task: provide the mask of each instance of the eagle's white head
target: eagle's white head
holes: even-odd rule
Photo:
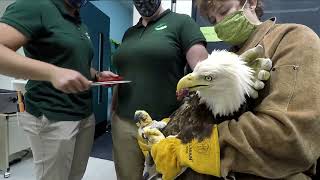
[[[253,81],[252,80],[254,71],[249,67],[246,64],[238,55],[224,50],[215,50],[207,59],[198,63],[194,69],[193,73],[188,74],[180,80],[177,86],[177,91],[187,88],[191,91],[196,91],[200,99],[200,103],[205,103],[212,112],[214,116],[220,115],[221,116],[231,115],[239,109],[241,105],[245,102],[245,98],[252,90]]]

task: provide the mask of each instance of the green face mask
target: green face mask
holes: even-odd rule
[[[245,16],[243,10],[239,10],[227,16],[220,22],[214,26],[218,37],[225,42],[230,44],[233,45],[239,45],[245,42],[249,37],[254,30],[255,30],[256,26],[250,23]]]

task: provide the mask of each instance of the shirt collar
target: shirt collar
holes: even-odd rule
[[[51,0],[53,3],[57,8],[63,16],[64,17],[73,21],[79,23],[81,22],[80,15],[78,11],[76,12],[75,17],[71,16],[67,10],[65,6],[65,4],[64,0]]]
[[[157,21],[171,12],[171,11],[172,10],[168,9],[163,12],[158,16],[151,19],[148,24],[152,23]],[[139,21],[136,25],[137,28],[144,27],[143,23],[142,25],[142,19],[143,21],[142,16],[139,20]]]

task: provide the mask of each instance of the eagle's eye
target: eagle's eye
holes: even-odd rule
[[[205,76],[205,80],[208,81],[212,81],[213,79],[213,77],[211,76]]]

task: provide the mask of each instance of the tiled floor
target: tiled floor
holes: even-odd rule
[[[92,148],[91,157],[95,157],[96,158],[108,160],[112,161],[112,139],[111,130],[108,131],[99,137],[95,139],[95,141]]]
[[[112,161],[95,158],[90,157],[89,161],[85,175],[83,179],[84,180],[116,180],[115,170],[114,169],[114,165]],[[30,157],[12,166],[11,167],[11,176],[7,179],[3,178],[3,172],[0,172],[1,176],[0,175],[0,180],[30,180],[35,180],[35,175],[34,177],[32,158],[31,159]]]

